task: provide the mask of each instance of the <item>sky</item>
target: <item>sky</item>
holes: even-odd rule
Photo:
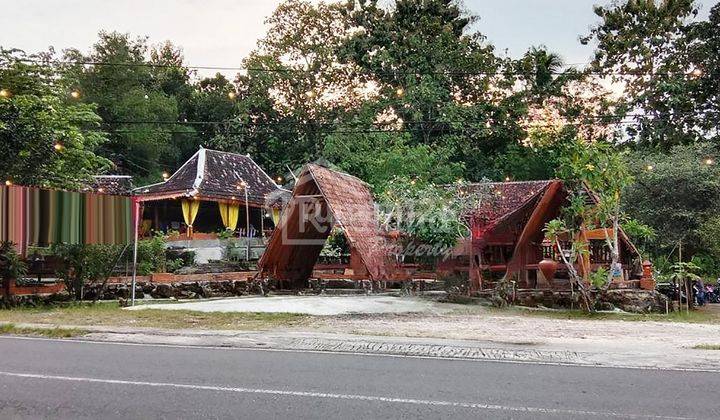
[[[186,64],[193,66],[238,67],[265,32],[264,22],[281,0],[4,0],[0,1],[0,46],[20,48],[29,52],[37,52],[53,46],[59,51],[72,46],[88,52],[101,29],[149,36],[151,44],[169,40],[183,48]],[[464,0],[465,6],[470,13],[481,17],[476,29],[485,34],[499,52],[507,51],[510,57],[520,57],[530,46],[543,45],[560,54],[567,64],[586,63],[592,56],[592,46],[582,46],[578,40],[597,20],[592,11],[593,3],[607,4],[609,0]],[[701,17],[706,17],[715,0],[701,0]]]

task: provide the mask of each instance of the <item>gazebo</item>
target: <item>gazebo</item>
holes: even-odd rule
[[[290,192],[280,187],[250,156],[201,148],[164,182],[136,188],[133,192],[137,201],[141,203],[142,222],[140,228],[141,235],[154,231],[173,232],[180,239],[216,239],[219,232],[229,231],[248,238],[267,236],[265,230],[273,227],[279,218],[280,206],[283,197],[289,197]]]

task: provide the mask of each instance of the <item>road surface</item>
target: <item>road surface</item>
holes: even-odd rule
[[[720,386],[720,374],[708,372],[602,368],[541,364],[492,362],[326,353],[139,345],[6,337],[0,337],[0,418],[116,418],[120,419],[183,418],[313,419],[430,418],[504,418],[511,419],[564,418],[720,418],[720,406],[717,397]]]

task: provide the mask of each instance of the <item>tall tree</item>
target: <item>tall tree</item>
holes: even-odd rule
[[[629,135],[640,143],[660,147],[667,151],[675,145],[708,140],[717,137],[717,126],[720,119],[720,107],[717,100],[719,69],[716,50],[720,45],[720,5],[713,6],[708,21],[695,21],[698,12],[697,5],[693,0],[629,0],[607,6],[596,6],[594,10],[601,20],[582,41],[586,42],[595,41],[597,46],[592,68],[597,74],[610,76],[617,85],[624,87],[628,107],[637,123],[628,130]]]
[[[493,47],[487,43],[484,36],[471,28],[477,18],[466,14],[457,0],[399,0],[387,8],[381,7],[376,0],[364,0],[359,2],[349,1],[346,6],[352,33],[343,46],[341,57],[343,61],[359,67],[365,80],[377,86],[377,95],[374,99],[378,120],[392,122],[411,133],[411,144],[448,147],[452,151],[453,159],[466,162],[466,173],[469,179],[479,179],[485,176],[498,177],[502,176],[494,165],[494,158],[523,135],[518,122],[525,108],[517,95],[512,95],[513,79],[504,77],[503,72],[507,63],[495,56]]]
[[[173,136],[175,132],[184,130],[175,125],[179,118],[178,102],[174,95],[177,91],[177,80],[171,81],[172,69],[178,67],[177,59],[169,57],[161,51],[155,56],[155,64],[164,64],[169,66],[161,69],[153,67],[149,59],[149,47],[146,38],[133,38],[129,35],[115,32],[100,32],[99,39],[88,55],[76,50],[65,51],[65,58],[69,63],[68,74],[74,76],[83,101],[97,104],[103,127],[109,134],[109,141],[103,145],[101,153],[115,163],[119,171],[135,175],[142,182],[157,181],[164,167],[176,165],[178,158],[177,149],[173,147]],[[168,60],[174,60],[175,64],[168,64]],[[72,65],[77,62],[90,64]]]
[[[96,155],[94,151],[106,141],[106,136],[100,129],[100,118],[96,113],[96,106],[78,101],[78,94],[66,80],[58,77],[49,65],[52,57],[51,53],[29,56],[19,50],[4,50],[0,51],[0,144],[3,152],[0,156],[0,179],[20,184],[72,189],[80,188],[93,176],[109,168],[111,162]]]

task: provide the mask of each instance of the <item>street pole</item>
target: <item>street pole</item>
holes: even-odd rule
[[[132,287],[131,294],[131,306],[135,306],[136,294],[136,286],[137,264],[138,243],[140,215],[139,212],[140,204],[138,199],[134,197],[132,201],[133,207],[134,236],[133,255],[133,267],[131,287]]]
[[[246,261],[250,262],[249,261],[250,253],[250,240],[251,236],[249,228],[250,216],[249,212],[248,193],[247,188],[248,184],[243,181],[245,199],[246,219]]]

